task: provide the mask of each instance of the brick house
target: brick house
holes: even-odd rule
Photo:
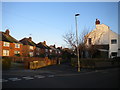
[[[10,35],[10,31],[8,29],[4,32],[0,32],[0,37],[1,35],[0,40],[0,48],[1,52],[0,50],[0,56],[14,56],[18,55],[21,56],[22,54],[22,45],[23,47],[22,43],[21,43]]]
[[[55,45],[50,45],[50,55],[56,55],[57,54],[57,50]]]
[[[54,55],[58,57],[58,55],[59,57],[62,53],[61,49],[62,51],[62,47],[55,48],[57,47],[54,45],[50,45],[50,55]]]
[[[36,44],[36,56],[47,57],[49,56],[49,50],[50,48],[46,45],[46,41],[42,42],[38,42],[40,43]]]
[[[23,44],[22,53],[23,51],[23,56],[26,57],[30,56],[31,57],[35,56],[35,52],[36,44],[33,42],[31,37],[27,38],[24,38],[19,41],[20,42]]]

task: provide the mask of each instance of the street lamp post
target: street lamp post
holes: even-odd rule
[[[75,14],[75,18],[76,28],[76,36],[77,46],[77,50],[78,62],[78,72],[80,72],[80,65],[79,54],[78,41],[78,33],[77,20],[77,16],[81,15],[79,14]]]

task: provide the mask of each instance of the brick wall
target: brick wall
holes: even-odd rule
[[[1,51],[0,52],[0,56],[3,56],[3,50],[9,50],[9,56],[14,56],[15,55],[15,51],[19,51],[20,53],[21,56],[22,54],[22,46],[24,45],[20,44],[20,48],[15,48],[15,43],[10,43],[9,47],[3,46],[4,41],[0,41]]]

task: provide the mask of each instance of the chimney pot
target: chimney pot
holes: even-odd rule
[[[32,37],[29,37],[29,40],[32,41]]]
[[[6,29],[5,34],[9,35],[10,32],[9,29]]]
[[[46,45],[46,41],[42,42]]]
[[[96,24],[100,24],[100,22],[97,18],[95,24],[98,25]]]

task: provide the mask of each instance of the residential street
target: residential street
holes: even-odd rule
[[[32,2],[28,0],[24,2],[23,1],[15,2],[1,0],[0,7],[1,5],[1,20],[0,37],[0,67],[1,65],[0,74],[1,72],[0,79],[0,88],[2,85],[2,89],[17,89],[21,88],[26,89],[34,88],[33,89],[39,88],[42,90],[41,88],[86,88],[116,88],[120,89],[120,33],[118,28],[119,22],[118,24],[119,19],[118,19],[120,8],[120,2],[117,0],[114,2],[82,2],[76,1],[72,2],[54,1],[56,2],[50,1],[41,2],[36,1]]]
[[[98,70],[93,70],[81,69],[81,72],[76,72],[76,68],[74,68],[68,65],[64,64],[63,65],[61,64],[62,65],[57,65],[45,67],[37,70],[24,70],[20,69],[16,70],[3,71],[3,75],[2,88],[119,88],[119,72],[118,72],[120,69],[118,68],[113,68]]]

